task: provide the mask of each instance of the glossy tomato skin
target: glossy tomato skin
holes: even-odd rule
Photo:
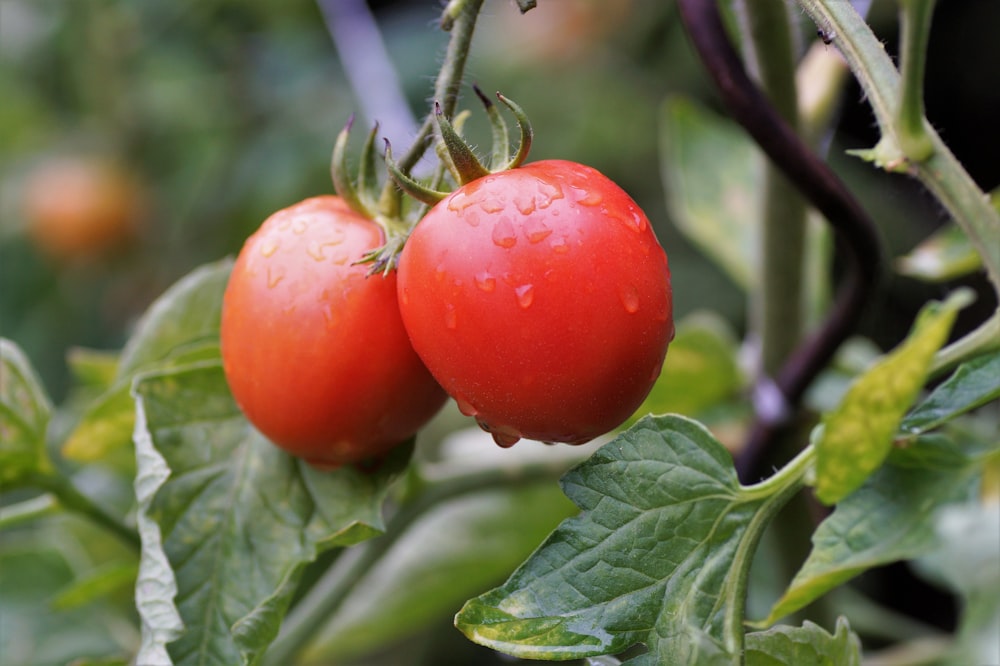
[[[671,287],[667,258],[645,214],[620,187],[592,168],[566,161],[548,160],[487,176],[462,186],[431,209],[414,230],[400,255],[398,276],[400,310],[413,346],[442,387],[502,445],[510,445],[522,437],[552,442],[583,443],[622,424],[642,402],[658,376],[673,332]]]
[[[274,214],[247,240],[236,261],[224,297],[220,335],[224,368],[232,394],[250,422],[276,445],[325,469],[378,456],[413,435],[444,403],[446,396],[414,352],[401,322],[396,297],[396,274],[367,276],[367,266],[354,264],[364,253],[383,244],[384,234],[374,222],[350,210],[342,199],[332,196],[310,198]]]

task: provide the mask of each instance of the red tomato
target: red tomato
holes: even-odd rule
[[[366,277],[367,266],[355,264],[366,252],[383,244],[384,234],[374,222],[352,211],[342,199],[332,196],[310,198],[272,215],[246,242],[237,259],[224,296],[221,330],[223,364],[231,391],[249,421],[278,446],[320,467],[332,467],[376,456],[411,437],[442,405],[446,397],[414,352],[401,322],[396,297],[396,275]]]
[[[583,443],[620,425],[641,404],[660,372],[668,344],[673,335],[671,287],[667,259],[644,213],[622,189],[591,167],[553,159],[494,174],[465,184],[436,205],[416,226],[399,258],[398,281],[400,310],[413,346],[433,375],[467,415],[474,416],[500,445],[510,446],[522,437],[552,442]]]

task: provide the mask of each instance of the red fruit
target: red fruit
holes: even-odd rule
[[[552,442],[583,443],[622,424],[642,402],[659,374],[673,330],[672,299],[667,259],[644,213],[620,187],[592,168],[554,159],[492,174],[464,185],[441,201],[418,223],[399,257],[398,282],[401,316],[414,348],[443,388],[503,446],[525,437]]]
[[[249,421],[279,447],[322,468],[357,462],[378,455],[410,438],[442,405],[446,397],[412,349],[396,306],[396,274],[367,276],[367,266],[355,264],[365,253],[384,244],[384,234],[373,221],[353,211],[337,196],[321,196],[302,201],[271,216],[245,244],[235,264],[224,297],[221,331],[222,359],[231,391]]]

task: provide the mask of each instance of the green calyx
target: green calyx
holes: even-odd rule
[[[395,267],[397,258],[405,240],[409,227],[402,218],[401,197],[395,187],[383,188],[379,181],[376,165],[376,139],[379,127],[377,123],[373,126],[362,147],[357,174],[353,177],[347,165],[347,145],[353,120],[353,115],[338,135],[334,147],[331,162],[331,176],[335,191],[354,211],[376,222],[382,229],[387,240],[384,245],[366,254],[358,263],[372,265],[368,274],[387,273]]]
[[[460,133],[467,113],[458,114],[452,121],[447,118],[437,102],[434,106],[434,120],[438,156],[456,184],[462,185],[496,172],[517,168],[524,162],[529,152],[533,136],[530,122],[521,107],[498,92],[497,97],[514,115],[520,134],[518,145],[514,153],[510,154],[508,126],[496,106],[478,87],[474,86],[474,91],[486,109],[492,129],[492,145],[488,165],[483,163]],[[438,182],[429,186],[417,181],[401,170],[392,158],[391,147],[386,141],[386,162],[390,178],[406,193],[426,205],[433,205],[446,196],[447,192],[438,190]]]

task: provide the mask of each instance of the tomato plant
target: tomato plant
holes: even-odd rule
[[[0,193],[16,193],[43,157],[105,145],[145,177],[144,239],[114,260],[97,244],[70,271],[28,249],[30,218],[0,195],[0,652],[4,666],[147,665],[251,666],[565,662],[577,665],[1000,665],[1000,186],[997,101],[981,94],[999,59],[969,47],[994,48],[999,2],[759,0],[739,3],[741,21],[727,22],[720,2],[561,2],[458,0],[419,3],[339,1],[306,4],[218,0],[202,11],[178,11],[166,0],[53,3],[5,2],[0,75]],[[41,186],[45,201],[77,214],[101,187]],[[424,118],[409,117],[421,75],[439,67]],[[466,86],[465,65],[510,95],[493,98]],[[580,32],[577,19],[599,5],[615,16]],[[370,128],[360,152],[352,151],[351,127]],[[112,313],[116,330],[99,334],[92,322]],[[586,444],[549,447],[523,438]],[[529,146],[547,159],[526,164]],[[520,140],[502,119],[514,114]]]
[[[317,466],[335,466],[377,456],[412,436],[443,404],[445,396],[411,348],[397,308],[395,275],[369,277],[365,266],[356,264],[364,254],[384,242],[384,234],[374,222],[352,211],[342,200],[332,195],[310,198],[273,214],[246,242],[237,259],[225,293],[220,333],[223,363],[229,386],[248,419],[277,445]]]
[[[418,354],[465,414],[473,417],[500,445],[510,446],[522,437],[552,442],[583,443],[620,425],[640,405],[658,376],[673,331],[671,287],[667,258],[643,212],[620,187],[592,168],[566,161],[547,160],[492,174],[463,185],[428,212],[415,229],[400,255],[398,288],[402,319]]]

